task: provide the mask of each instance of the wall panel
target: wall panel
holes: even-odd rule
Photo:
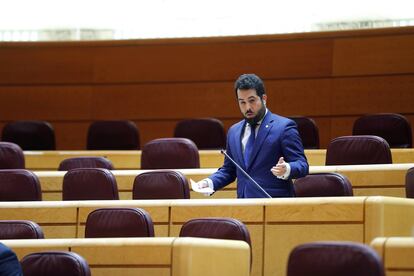
[[[113,41],[37,43],[0,43],[0,129],[7,121],[35,119],[46,120],[55,125],[58,150],[85,149],[87,128],[93,120],[128,119],[137,123],[141,133],[141,144],[160,137],[171,137],[177,121],[187,118],[215,117],[223,121],[226,129],[241,118],[234,96],[233,83],[238,74],[249,72],[257,73],[264,79],[268,95],[268,107],[274,112],[285,116],[302,115],[312,117],[318,123],[322,148],[326,148],[330,140],[338,136],[351,134],[353,121],[362,114],[377,112],[392,112],[404,114],[413,122],[414,110],[414,51],[414,27],[371,30],[235,37]]]

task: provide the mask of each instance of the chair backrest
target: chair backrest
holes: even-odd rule
[[[200,166],[199,155],[197,146],[191,140],[184,138],[161,138],[150,141],[143,146],[141,158],[141,169],[171,169],[194,168],[199,168]]]
[[[190,199],[190,194],[188,182],[185,176],[180,172],[173,171],[167,170],[169,171],[152,171],[143,173],[136,176],[134,181],[133,190],[133,199]]]
[[[353,135],[372,135],[379,136],[383,138],[387,141],[391,148],[412,148],[412,132],[410,123],[405,116],[399,114],[391,113],[379,113],[377,114],[371,114],[365,115],[359,118],[354,122],[353,129]]]
[[[63,200],[115,200],[119,199],[117,184],[115,177],[109,170],[100,168],[80,168],[78,169],[69,170],[65,175],[63,179]]]
[[[367,135],[363,135],[359,136],[344,136],[333,139],[328,146],[326,156],[326,165],[346,165],[369,164],[391,164],[392,162],[391,150],[387,142],[382,137]]]
[[[1,243],[0,244],[0,275],[7,275],[19,276],[23,275],[20,263],[16,255],[10,248],[5,245]]]
[[[5,239],[43,239],[44,235],[42,230],[40,226],[36,223],[31,221],[25,220],[0,220],[0,240]]]
[[[21,169],[12,169],[8,170],[0,170],[0,201],[42,201],[42,193],[41,188],[38,177],[32,172],[27,170]]]
[[[292,117],[287,117],[294,121],[297,125],[298,131],[302,141],[303,147],[306,149],[319,149],[320,145],[319,138],[319,130],[314,120],[308,117],[302,116],[290,116]]]
[[[2,140],[7,142],[11,142],[16,144],[20,146],[23,150],[56,150],[55,141],[55,134],[54,130],[52,126],[49,122],[32,120],[33,121],[16,121],[8,123],[4,126],[2,134]]]
[[[379,257],[375,251],[367,245],[350,242],[314,242],[297,246],[291,251],[288,262],[287,276],[329,275],[342,276],[348,275],[359,276],[384,276],[385,274],[383,265]]]
[[[353,196],[352,186],[348,178],[338,173],[316,173],[314,174],[310,174],[304,177],[296,179],[294,183],[294,188],[296,197],[318,197],[341,196]]]
[[[406,179],[405,183],[406,195],[407,198],[414,198],[414,167],[413,167],[409,169],[406,174]]]
[[[223,124],[220,120],[213,118],[201,118],[199,119],[191,119],[179,121],[176,126],[174,132],[174,137],[187,138],[191,140],[197,145],[198,149],[222,149],[226,147],[226,135],[225,130]]]
[[[245,224],[238,220],[233,218],[221,217],[208,217],[206,218],[200,218],[192,219],[183,224],[181,228],[179,236],[182,237],[188,237],[211,238],[216,239],[239,240],[244,241],[249,244],[250,248],[251,256],[251,264],[252,262],[252,246],[249,232]]]
[[[43,252],[34,253],[27,255],[21,260],[21,264],[24,276],[36,276],[40,275],[45,276],[90,276],[91,274],[90,269],[88,264],[84,258],[78,254],[74,252],[58,251],[49,251]]]
[[[87,238],[121,237],[154,237],[154,228],[152,220],[149,214],[145,210],[138,208],[101,208],[93,211],[89,214],[86,221],[85,236]]]
[[[13,143],[5,142],[0,142],[0,169],[24,169],[25,167],[25,160],[23,152],[21,148],[17,145]]]
[[[140,138],[138,129],[135,123],[131,121],[123,120],[119,120],[117,121],[99,121],[93,122],[90,126],[88,130],[87,139],[87,150],[136,150],[140,149]]]
[[[69,158],[62,161],[59,165],[58,170],[61,171],[67,171],[78,168],[102,168],[110,170],[115,170],[111,161],[103,157],[94,157],[90,156],[92,157],[79,157]]]

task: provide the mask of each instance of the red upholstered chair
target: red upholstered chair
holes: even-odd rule
[[[102,168],[110,170],[115,170],[111,161],[103,157],[76,157],[72,158],[69,158],[62,161],[59,165],[58,171],[66,171],[78,168]]]
[[[21,261],[22,268],[24,276],[71,276],[90,276],[91,274],[89,266],[85,259],[81,256],[74,252],[58,251],[49,251],[43,252],[33,253],[25,256]]]
[[[385,274],[383,265],[379,257],[375,251],[367,245],[350,242],[315,242],[297,246],[291,251],[288,262],[287,276],[329,275],[342,276],[384,276]]]
[[[359,118],[354,122],[353,129],[353,135],[374,135],[379,136],[383,138],[387,141],[391,148],[412,148],[412,132],[410,123],[405,116],[399,114],[391,113],[379,113],[377,114],[371,114],[365,115]]]
[[[182,237],[190,237],[209,238],[218,239],[239,240],[244,241],[249,244],[251,252],[252,253],[252,248],[250,236],[249,232],[245,224],[238,220],[233,218],[216,217],[210,217],[206,218],[200,218],[192,219],[186,222],[181,228],[179,236]],[[252,260],[252,254],[251,255],[251,262]]]
[[[154,237],[154,228],[152,220],[149,214],[145,210],[138,208],[101,208],[93,211],[88,215],[86,223],[85,234],[86,238],[122,237]]]
[[[333,139],[328,146],[326,156],[326,165],[347,165],[370,164],[392,164],[392,158],[390,148],[387,142],[382,137],[367,135],[362,135],[360,136],[344,136]]]
[[[348,179],[344,176],[338,173],[318,173],[314,174],[310,174],[304,177],[296,179],[294,183],[294,188],[296,197],[318,197],[341,196],[353,196],[352,186]]]
[[[40,184],[37,176],[32,172],[27,170],[21,169],[12,169],[8,170],[0,170],[0,201],[42,201],[42,193]]]
[[[0,142],[0,169],[24,169],[25,167],[25,160],[23,152],[21,148],[17,145],[13,143],[5,142]]]
[[[302,116],[290,116],[292,117],[287,117],[294,121],[297,125],[298,131],[302,141],[303,147],[306,149],[319,149],[320,144],[319,143],[319,130],[314,120],[308,117]]]
[[[193,119],[183,120],[177,123],[174,132],[174,137],[187,138],[193,141],[197,145],[198,149],[222,149],[226,147],[226,135],[225,130],[223,124],[220,120],[213,118],[201,118],[199,119]]]
[[[108,169],[94,168],[80,168],[78,169],[69,170],[65,175],[63,181],[63,200],[115,200],[119,199],[117,184],[114,175]]]
[[[2,141],[10,142],[14,143],[18,145],[24,150],[55,150],[55,135],[54,130],[51,124],[45,121],[37,121],[34,120],[30,121],[16,121],[8,123],[4,126],[2,134]]]
[[[409,169],[406,174],[406,183],[405,181],[406,197],[409,198],[414,198],[414,167],[413,167]]]
[[[117,121],[99,121],[93,122],[90,126],[88,130],[87,141],[87,150],[136,150],[140,149],[140,140],[138,128],[134,122],[125,120],[121,120]]]
[[[134,181],[133,190],[133,199],[190,199],[190,194],[188,182],[186,178],[182,173],[174,171],[152,171],[137,175]]]
[[[141,158],[141,169],[171,169],[194,168],[199,168],[200,166],[199,155],[197,146],[191,140],[184,138],[161,138],[150,141],[143,146]]]
[[[9,239],[43,239],[44,235],[42,230],[40,226],[36,223],[31,221],[25,220],[0,220],[0,240]]]

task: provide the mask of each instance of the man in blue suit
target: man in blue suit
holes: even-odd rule
[[[245,119],[229,128],[227,136],[227,154],[241,167],[272,197],[293,197],[294,193],[292,179],[302,177],[308,174],[309,167],[296,125],[292,120],[272,113],[266,108],[267,95],[262,80],[254,74],[244,74],[239,77],[235,84],[235,91],[240,110]],[[223,165],[216,173],[197,183],[199,189],[210,188],[216,191],[231,183],[237,178],[237,198],[257,198],[266,197],[265,193],[243,174],[241,170],[226,157]]]

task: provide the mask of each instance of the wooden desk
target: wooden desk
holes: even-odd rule
[[[115,169],[119,170],[123,169],[130,170],[135,170],[140,168],[141,155],[141,151],[25,151],[26,168],[32,170],[56,170],[62,160],[69,158],[81,156],[99,156],[108,158],[113,162]],[[223,163],[223,155],[217,150],[200,150],[200,168],[219,168]],[[414,163],[414,149],[391,149],[393,161],[393,163]],[[322,149],[320,150],[305,150],[305,154],[310,165],[315,166],[325,166],[326,150]]]
[[[387,276],[405,276],[414,275],[414,237],[381,237],[375,239],[371,242],[371,246],[375,249],[382,258]]]
[[[388,196],[405,197],[405,176],[406,172],[410,167],[414,167],[414,163],[408,163],[406,164],[365,165],[335,166],[310,166],[310,173],[327,172],[338,172],[348,177],[353,187],[354,195],[359,196],[381,195]],[[63,177],[66,172],[52,171],[38,171],[34,173],[39,177],[42,189],[43,200],[62,200],[62,189]],[[132,193],[133,181],[138,174],[148,171],[149,170],[117,170],[112,171],[116,178],[120,195],[120,199],[132,199]],[[191,191],[191,198],[207,199],[214,198],[236,198],[236,184],[232,183],[211,197],[207,197]],[[196,181],[203,179],[213,173],[218,169],[181,169],[180,171],[190,178]]]
[[[75,252],[84,257],[90,266],[92,275],[142,275],[183,276],[197,275],[204,276],[238,275],[249,276],[250,268],[250,249],[247,243],[241,241],[219,240],[195,238],[96,238],[94,239],[69,239],[7,240],[1,241],[17,253],[19,259],[30,253],[42,251],[59,250]],[[208,262],[204,259],[208,255]],[[210,265],[213,261],[214,265]]]
[[[155,236],[166,235],[171,237],[178,236],[181,225],[189,219],[201,217],[232,217],[243,221],[247,226],[250,232],[252,242],[253,260],[252,275],[256,276],[285,275],[286,263],[290,250],[300,243],[322,240],[343,240],[361,242],[369,244],[374,237],[389,236],[406,236],[411,234],[412,224],[414,220],[414,200],[410,199],[383,197],[329,197],[321,198],[250,199],[174,200],[137,200],[101,201],[45,202],[0,202],[0,219],[31,219],[39,223],[44,230],[46,238],[74,238],[83,236],[83,225],[89,212],[95,209],[103,207],[139,207],[147,210],[154,221],[156,227]],[[68,214],[72,214],[71,219],[61,219]],[[78,231],[65,231],[69,226]]]

